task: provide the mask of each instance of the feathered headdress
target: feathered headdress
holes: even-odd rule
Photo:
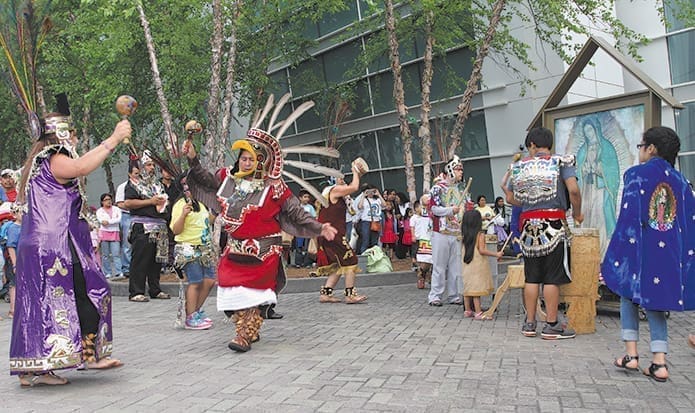
[[[37,113],[37,92],[36,63],[39,52],[48,32],[52,27],[52,23],[47,14],[43,17],[36,16],[33,0],[9,0],[0,6],[0,17],[2,21],[0,27],[0,44],[7,62],[7,67],[4,73],[12,91],[27,114],[28,122],[33,139],[38,139],[41,135],[41,129]],[[46,11],[50,5],[50,1],[46,3]]]
[[[328,201],[317,189],[300,177],[283,169],[283,165],[289,166],[314,172],[322,175],[342,178],[343,174],[338,170],[307,162],[285,159],[286,155],[292,153],[312,154],[334,158],[339,158],[339,153],[335,148],[314,146],[297,146],[286,148],[282,148],[279,141],[290,126],[303,114],[314,106],[314,101],[308,101],[301,104],[284,121],[278,121],[278,116],[290,97],[290,93],[286,94],[274,105],[274,96],[270,95],[263,109],[256,112],[251,127],[247,132],[246,139],[237,141],[232,145],[232,149],[240,149],[250,151],[256,157],[256,167],[254,172],[257,178],[266,177],[273,179],[280,179],[282,175],[291,179],[305,189],[323,205],[328,207]],[[264,131],[260,128],[264,120],[274,106],[275,108]],[[276,129],[278,130],[275,135],[270,134]]]

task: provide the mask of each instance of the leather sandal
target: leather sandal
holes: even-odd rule
[[[70,383],[67,379],[59,376],[52,372],[46,372],[48,373],[36,374],[27,374],[19,376],[20,386],[25,387],[32,387],[38,385],[47,385],[51,386],[58,385],[64,385]]]
[[[643,373],[647,376],[653,379],[658,382],[666,382],[668,379],[668,377],[659,377],[655,375],[656,371],[660,370],[661,368],[666,369],[668,372],[668,368],[666,364],[658,364],[652,363],[649,368],[644,370]]]
[[[624,355],[622,359],[616,360],[613,361],[613,365],[619,368],[625,369],[631,371],[639,371],[639,365],[636,367],[628,367],[627,364],[634,360],[635,361],[639,362],[639,356],[632,356],[627,354],[625,355]]]
[[[129,298],[129,301],[134,302],[149,302],[149,298],[142,294],[139,294]]]

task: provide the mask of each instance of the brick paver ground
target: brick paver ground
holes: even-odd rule
[[[623,353],[622,343],[618,340],[619,320],[618,314],[603,314],[598,317],[596,334],[578,336],[575,340],[547,341],[523,337],[519,332],[522,319],[519,289],[509,292],[493,321],[477,321],[462,318],[461,306],[430,307],[426,303],[426,291],[408,285],[365,288],[360,290],[370,296],[368,305],[318,304],[318,293],[284,294],[279,308],[286,318],[264,323],[260,342],[247,354],[234,353],[225,347],[233,328],[215,315],[216,327],[207,331],[173,330],[177,300],[130,303],[126,297],[114,297],[115,352],[127,365],[111,372],[69,371],[63,373],[72,383],[62,387],[19,388],[17,379],[8,375],[7,360],[11,321],[0,321],[0,354],[5,355],[0,384],[0,411],[62,412],[66,411],[175,412],[218,411],[251,412],[336,412],[403,411],[412,412],[484,411],[615,412],[626,411],[695,412],[695,352],[686,345],[687,332],[695,332],[695,316],[691,313],[672,314],[669,324],[671,352],[669,356],[671,381],[665,384],[657,383],[638,373],[619,371],[611,365],[612,358]],[[649,365],[646,323],[642,323],[641,366]],[[8,304],[1,303],[0,314],[7,314]],[[213,313],[214,297],[208,304],[208,313]]]

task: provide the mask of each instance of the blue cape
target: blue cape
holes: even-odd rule
[[[630,300],[648,310],[669,311],[695,310],[695,195],[687,180],[667,162],[660,158],[653,158],[645,163],[628,169],[625,173],[623,194],[617,224],[601,266],[602,275],[607,286],[615,293]]]

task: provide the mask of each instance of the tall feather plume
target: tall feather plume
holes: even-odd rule
[[[283,148],[282,150],[283,154],[312,154],[334,158],[339,158],[340,155],[338,150],[334,148],[330,147],[310,146],[292,146],[294,147]]]
[[[272,114],[270,119],[266,130],[270,133],[275,126],[275,121],[283,108],[289,99],[290,97],[290,93],[285,93],[287,94],[283,95],[276,105],[275,109]]]
[[[297,168],[302,169],[316,173],[321,175],[325,175],[334,177],[339,178],[344,178],[344,174],[340,171],[335,169],[319,165],[308,162],[292,160],[285,159],[283,164]]]
[[[263,110],[258,118],[254,120],[254,123],[252,124],[252,128],[259,128],[272,107],[274,102],[274,95],[270,94],[266,102],[266,104]]]
[[[275,134],[276,139],[280,140],[284,133],[294,122],[299,117],[308,110],[314,106],[314,101],[306,101],[296,108],[294,112],[293,112],[285,119],[285,123],[279,130],[276,135]]]
[[[52,29],[52,23],[47,14],[51,1],[46,2],[43,11],[44,17],[39,17],[35,12],[33,0],[9,0],[6,5],[0,6],[0,46],[7,62],[5,73],[5,78],[9,81],[11,90],[19,100],[22,107],[28,114],[36,111],[37,94],[36,61],[47,34]]]
[[[282,121],[278,121],[275,125],[274,123],[271,128],[268,128],[267,132],[272,134],[272,131],[277,128],[283,126],[285,122],[284,120],[280,120]]]
[[[329,206],[327,199],[315,188],[310,184],[303,179],[296,175],[283,169],[282,174],[290,178],[299,185],[306,190],[317,200],[325,207]]]

